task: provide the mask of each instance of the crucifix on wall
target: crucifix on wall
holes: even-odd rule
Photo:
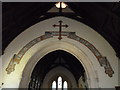
[[[59,27],[59,35],[58,39],[61,40],[62,39],[61,35],[62,29],[62,27],[66,27],[67,29],[68,25],[67,24],[63,25],[62,26],[62,21],[60,19],[59,24],[59,25],[54,24],[53,27]]]

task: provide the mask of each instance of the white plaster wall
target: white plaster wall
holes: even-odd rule
[[[64,37],[61,41],[71,44],[80,49],[84,52],[86,56],[88,56],[91,61],[93,66],[95,69],[96,75],[98,76],[99,80],[98,79],[99,87],[108,88],[113,88],[118,85],[118,59],[115,54],[115,52],[110,45],[105,39],[92,29],[82,23],[78,22],[74,20],[63,17],[56,17],[38,23],[34,25],[27,29],[14,39],[8,46],[5,50],[3,57],[2,55],[3,67],[2,69],[3,73],[3,78],[2,76],[4,85],[2,87],[14,88],[18,88],[21,80],[23,71],[25,66],[29,60],[42,46],[46,45],[46,42],[55,43],[55,41],[58,41],[57,37],[55,37],[51,39],[43,41],[33,46],[24,56],[21,61],[19,65],[16,66],[16,70],[9,75],[7,75],[5,70],[10,61],[14,54],[17,54],[23,46],[24,46],[29,42],[37,37],[38,37],[44,34],[46,30],[47,31],[58,31],[58,28],[53,28],[52,25],[54,24],[58,24],[58,20],[62,20],[64,24],[68,24],[69,26],[69,27],[62,30],[67,31],[77,32],[76,33],[76,34],[84,39],[85,39],[94,45],[100,52],[103,56],[106,56],[110,63],[115,73],[112,78],[108,77],[104,72],[104,68],[100,66],[96,58],[93,54],[88,48],[76,41],[68,39],[69,38]]]
[[[49,87],[48,87],[49,81],[52,77],[60,73],[66,76],[66,78],[67,76],[70,81],[72,85],[72,88],[77,88],[77,84],[75,79],[72,73],[65,68],[60,66],[58,67],[57,67],[53,69],[46,75],[42,85],[42,88],[51,88]]]

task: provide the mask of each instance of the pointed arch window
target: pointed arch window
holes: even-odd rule
[[[63,77],[59,76],[57,82],[58,80],[58,88],[62,88],[62,78]]]
[[[64,89],[67,90],[68,86],[68,85],[67,81],[64,81],[63,86]]]
[[[52,90],[67,90],[68,86],[68,82],[64,80],[61,76],[60,76],[56,79],[57,80],[52,82],[52,87],[51,85]]]
[[[52,84],[52,90],[56,90],[56,81],[53,81]]]

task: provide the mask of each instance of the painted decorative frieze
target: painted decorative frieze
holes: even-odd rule
[[[103,57],[99,51],[90,43],[86,40],[76,35],[75,32],[67,32],[63,31],[65,32],[61,32],[61,36],[66,36],[67,38],[75,40],[86,46],[89,50],[90,49],[91,52],[95,55],[98,60],[100,64],[100,66],[104,67],[105,71],[106,75],[107,73],[109,77],[112,77],[114,73],[114,72],[109,62],[106,57]],[[36,38],[25,45],[19,52],[19,53],[14,55],[9,64],[7,68],[6,69],[7,73],[9,74],[15,70],[15,67],[17,63],[18,65],[20,61],[26,52],[33,46],[39,42],[43,40],[45,40],[49,38],[51,38],[55,36],[59,36],[60,32],[56,31],[49,31],[44,33],[46,34]]]
[[[13,58],[11,59],[9,64],[7,68],[6,67],[7,74],[9,74],[15,70],[15,67],[17,63],[18,65],[23,56],[30,48],[36,44],[41,41],[49,38],[52,37],[51,34],[44,34],[46,35],[41,35],[43,36],[38,37],[35,39],[26,44],[19,52],[18,54],[14,54]]]
[[[109,62],[106,57],[103,57],[99,51],[90,43],[86,40],[78,36],[74,33],[70,33],[68,36],[68,38],[75,40],[81,43],[91,50],[91,52],[95,55],[99,62],[102,67],[104,67],[106,75],[107,73],[109,77],[112,77],[114,73],[114,72]]]
[[[14,55],[9,64],[7,68],[6,67],[7,74],[9,74],[15,70],[16,63],[17,64],[19,64],[20,58],[20,57],[15,54]]]

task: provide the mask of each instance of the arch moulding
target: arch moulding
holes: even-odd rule
[[[72,39],[79,42],[80,43],[84,45],[94,54],[98,61],[100,65],[100,66],[104,67],[106,75],[107,73],[109,77],[112,77],[114,73],[114,72],[109,62],[106,57],[103,57],[99,51],[90,43],[86,40],[76,35],[75,32],[61,32],[61,36],[67,36],[67,38]],[[7,73],[9,74],[15,70],[16,63],[17,64],[19,64],[22,58],[27,51],[33,46],[39,42],[53,37],[55,36],[59,36],[59,32],[54,32],[48,31],[50,32],[45,32],[45,35],[43,35],[39,37],[36,38],[25,45],[18,53],[19,54],[14,54],[14,55],[9,64],[7,68],[6,69]]]
[[[34,68],[38,61],[47,54],[53,51],[58,50],[63,50],[69,53],[70,53],[76,57],[82,64],[85,70],[87,77],[88,88],[99,88],[99,86],[97,80],[98,77],[95,72],[96,71],[92,64],[92,63],[88,56],[86,56],[86,54],[78,48],[75,46],[69,43],[61,41],[59,42],[60,41],[55,41],[55,43],[48,42],[47,44],[42,47],[30,58],[23,71],[21,80],[19,86],[19,88],[28,88],[28,87],[30,80],[31,75]]]

